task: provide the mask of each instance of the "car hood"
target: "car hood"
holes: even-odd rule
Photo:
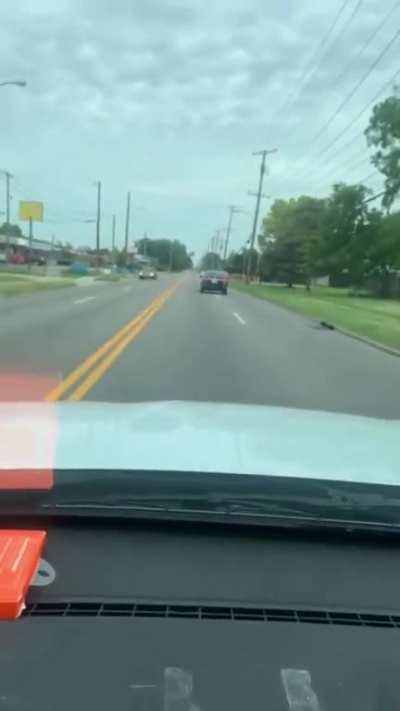
[[[400,422],[321,412],[251,405],[182,402],[159,402],[128,404],[62,402],[58,403],[26,403],[0,404],[0,469],[105,469],[173,471],[300,477],[361,482],[395,484],[400,483]]]

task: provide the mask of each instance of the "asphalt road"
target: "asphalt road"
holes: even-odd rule
[[[84,398],[90,400],[127,402],[153,400],[195,400],[267,404],[344,412],[400,419],[400,359],[335,332],[320,329],[314,323],[271,304],[231,290],[228,296],[199,294],[196,276],[161,274],[157,282],[139,281],[133,277],[120,283],[52,291],[0,301],[0,399],[42,399],[52,393],[51,399],[81,398],[79,386],[84,384]],[[56,390],[73,373],[73,383],[61,393]]]

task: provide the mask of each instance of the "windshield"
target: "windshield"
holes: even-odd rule
[[[362,487],[400,485],[400,464],[395,443],[400,440],[400,106],[398,65],[400,5],[388,0],[379,3],[331,0],[325,3],[242,0],[210,4],[196,0],[116,2],[68,0],[13,3],[3,0],[0,10],[1,97],[0,262],[0,490],[31,488],[40,480],[47,492],[57,481],[57,472],[81,472],[86,501],[95,501],[98,476],[115,471],[180,473],[183,493],[190,475],[227,476],[217,498],[231,506],[235,476],[249,476],[264,496],[262,481],[282,477],[288,480],[286,511],[302,510],[298,482],[344,482]],[[52,473],[32,480],[32,471]],[[113,506],[124,498],[118,491]]]

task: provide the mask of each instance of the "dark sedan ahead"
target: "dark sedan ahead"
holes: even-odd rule
[[[222,293],[226,295],[228,291],[228,283],[229,279],[227,273],[222,271],[208,271],[202,273],[200,277],[200,292],[215,291]]]

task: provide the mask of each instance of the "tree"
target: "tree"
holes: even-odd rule
[[[187,247],[178,240],[158,239],[153,240],[146,237],[136,243],[141,255],[147,257],[155,262],[162,269],[171,269],[174,271],[180,271],[191,268],[192,264],[191,258],[187,251]]]
[[[118,250],[116,247],[113,252],[113,261],[116,265],[117,267],[122,268],[126,267],[127,263],[127,254],[125,250],[125,249]]]
[[[397,293],[396,282],[396,275],[400,268],[400,213],[395,213],[384,216],[374,210],[374,224],[373,226],[374,234],[371,240],[368,255],[368,276],[372,278],[370,283],[373,289],[377,292],[379,296],[386,298],[392,296],[392,292]]]
[[[0,227],[0,234],[16,237],[22,237],[23,235],[21,228],[17,225],[9,223],[4,222]]]
[[[392,96],[375,105],[367,128],[365,132],[369,146],[374,146],[378,148],[372,158],[372,162],[375,166],[385,177],[385,192],[382,203],[385,208],[389,210],[400,191],[400,97]]]
[[[284,282],[291,287],[296,280],[303,281],[310,289],[311,279],[318,273],[321,226],[324,218],[326,206],[324,200],[308,196],[302,196],[295,199],[275,201],[268,215],[264,218],[259,243],[263,253],[260,263],[264,276]]]
[[[223,267],[221,256],[219,254],[212,252],[207,252],[203,257],[201,261],[201,268],[203,271],[212,270],[221,270]]]
[[[366,200],[371,191],[363,185],[347,185],[342,182],[333,186],[333,191],[326,204],[326,211],[322,229],[322,237],[320,257],[326,271],[333,279],[344,273],[348,274],[349,282],[355,286],[361,285],[369,267],[368,256],[374,234],[375,212],[369,213]]]
[[[225,262],[224,265],[225,270],[232,274],[243,274],[245,262],[244,257],[243,251],[241,252],[231,252],[228,258]]]

